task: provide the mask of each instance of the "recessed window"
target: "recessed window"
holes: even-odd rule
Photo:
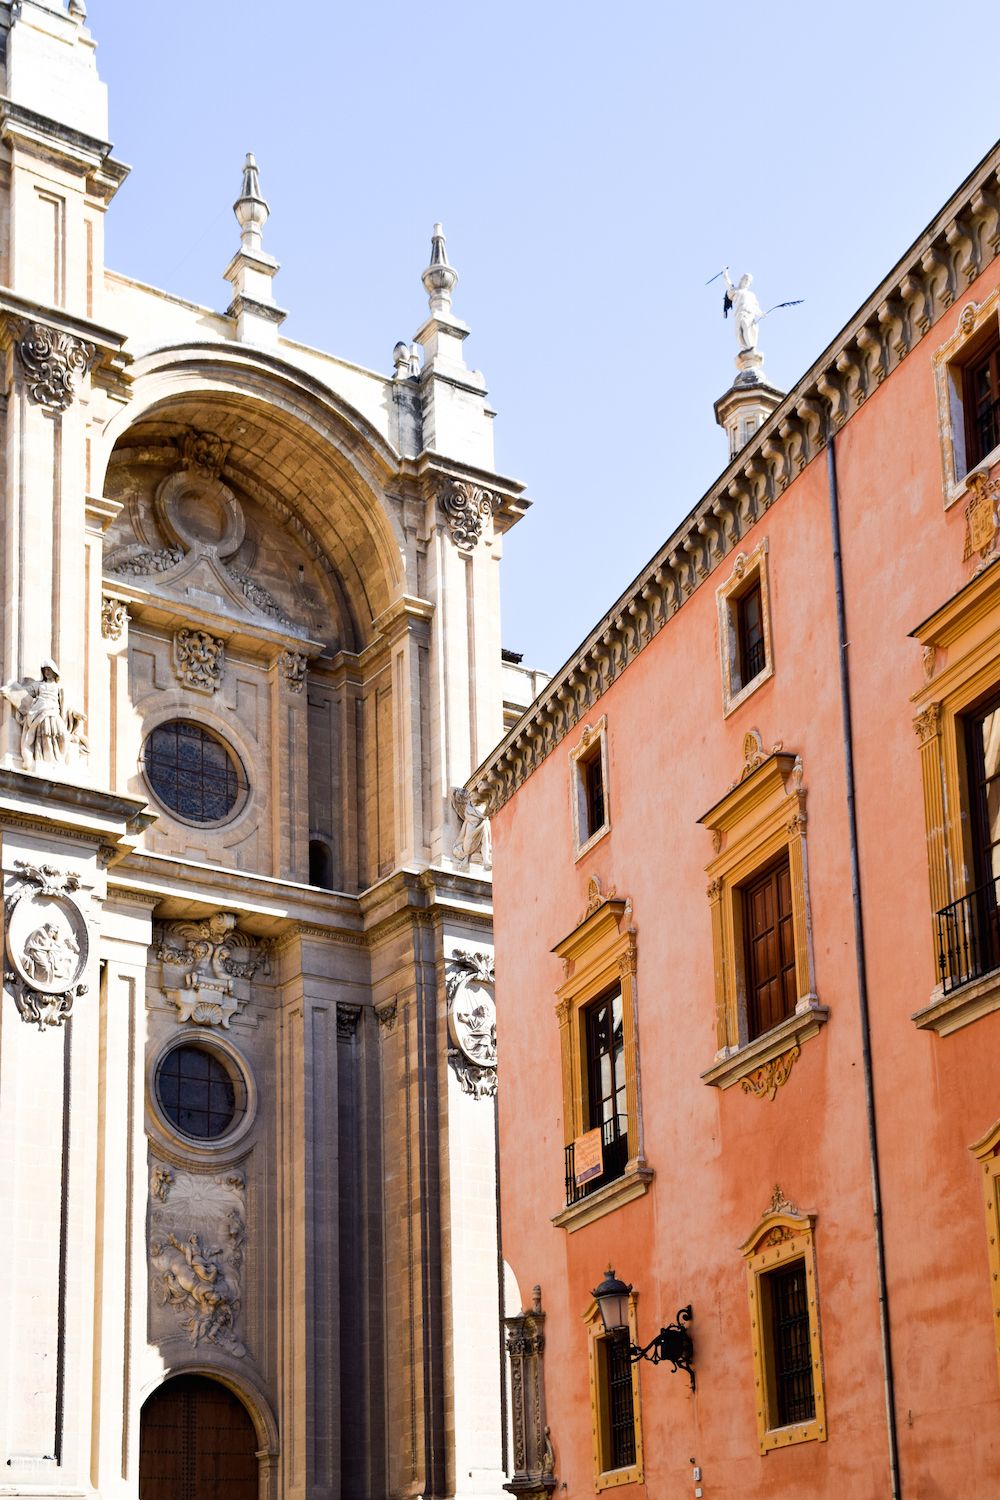
[[[717,596],[724,713],[729,714],[773,675],[767,559],[767,540],[763,539],[749,555],[741,553],[736,557],[730,577],[717,589]]]
[[[770,1351],[773,1368],[774,1427],[813,1422],[815,1414],[815,1396],[813,1384],[806,1268],[803,1259],[761,1277],[764,1303],[769,1313],[770,1331]]]
[[[586,1068],[586,1128],[588,1132],[600,1132],[599,1151],[600,1172],[588,1180],[579,1180],[575,1158],[575,1143],[567,1147],[567,1204],[623,1176],[629,1159],[622,989],[619,985],[613,992],[587,1007],[583,1012],[584,1044]]]
[[[147,782],[162,805],[184,821],[197,824],[212,824],[225,821],[243,804],[248,788],[242,766],[235,755],[222,740],[198,724],[187,720],[173,720],[154,728],[146,739],[142,756],[142,768]]]
[[[333,857],[329,846],[324,839],[312,839],[309,843],[309,885],[329,890],[333,889]]]
[[[796,964],[789,862],[787,857],[742,889],[747,1020],[747,1040],[752,1040],[794,1013],[797,1000]]]
[[[608,1438],[607,1467],[611,1471],[633,1466],[636,1458],[632,1363],[627,1335],[615,1335],[601,1341],[600,1351],[603,1358],[608,1410],[607,1420]]]
[[[577,745],[570,753],[573,827],[577,858],[594,844],[610,827],[607,780],[608,768],[606,718],[602,718],[596,726],[586,726]]]
[[[630,1357],[630,1344],[637,1341],[634,1296],[629,1296],[628,1330],[609,1335],[605,1333],[597,1303],[592,1303],[585,1316],[588,1328],[590,1392],[594,1463],[593,1489],[598,1492],[643,1482],[643,1457],[638,1366]]]
[[[994,333],[988,347],[976,355],[964,368],[963,382],[966,452],[966,470],[973,468],[1000,444],[1000,338]]]
[[[182,1134],[198,1140],[213,1140],[225,1135],[243,1118],[246,1106],[246,1090],[242,1079],[227,1067],[219,1055],[202,1046],[181,1045],[170,1050],[162,1059],[156,1071],[155,1086],[157,1101],[167,1120]]]

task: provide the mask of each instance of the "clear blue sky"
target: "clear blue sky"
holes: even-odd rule
[[[534,665],[556,668],[722,470],[726,448],[711,403],[730,383],[735,342],[716,286],[702,285],[723,264],[753,270],[762,305],[801,296],[805,305],[769,318],[760,337],[770,380],[787,389],[831,339],[1000,133],[1000,109],[965,16],[934,3],[846,3],[830,9],[786,3],[701,7],[648,0],[423,4],[401,0],[89,0],[100,70],[111,91],[112,140],[134,171],[108,214],[108,265],[220,310],[229,302],[221,273],[238,242],[231,210],[245,151],[256,152],[272,214],[264,243],[283,265],[275,287],[290,336],[387,372],[396,339],[409,339],[427,312],[421,281],[434,219],[444,222],[451,260],[461,274],[454,311],[471,325],[467,359],[485,373],[496,408],[497,469],[524,480],[535,506],[506,539],[503,640]]]

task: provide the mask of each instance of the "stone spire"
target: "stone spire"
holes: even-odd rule
[[[444,232],[441,223],[436,223],[433,230],[430,261],[421,278],[429,299],[430,316],[414,335],[415,342],[424,347],[424,371],[431,369],[452,373],[467,372],[462,346],[470,331],[467,325],[454,317],[451,311],[452,292],[459,279],[457,272],[448,261]]]
[[[436,223],[433,230],[430,263],[422,274],[423,284],[428,294],[431,314],[449,313],[452,299],[451,294],[459,279],[458,274],[450,265],[447,256],[445,237],[441,223]]]
[[[236,319],[236,338],[240,341],[269,345],[276,343],[279,327],[287,315],[274,302],[272,283],[280,264],[262,250],[263,229],[269,217],[269,207],[261,192],[258,169],[253,153],[248,153],[244,164],[241,191],[233,207],[241,235],[241,245],[223,275],[233,288],[233,299],[226,313]]]

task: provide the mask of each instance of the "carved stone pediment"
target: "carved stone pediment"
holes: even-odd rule
[[[495,976],[492,955],[477,952],[471,953],[456,950],[448,961],[446,975],[449,1039],[448,1059],[463,1090],[476,1098],[491,1096],[496,1093],[496,1011],[494,995]]]
[[[82,979],[90,952],[86,919],[75,895],[80,883],[77,876],[48,865],[36,866],[17,860],[17,875],[5,898],[6,961],[4,978],[23,1020],[40,1028],[61,1025],[71,1013],[74,1000],[88,990]]]
[[[240,931],[234,913],[216,913],[202,921],[181,921],[164,924],[159,928],[156,955],[163,966],[163,992],[177,1008],[179,1022],[229,1028],[232,1019],[243,1011],[250,997],[250,983],[257,971],[268,963],[269,944]]]
[[[242,1272],[246,1231],[246,1176],[241,1167],[214,1175],[185,1172],[154,1161],[150,1162],[149,1279],[151,1298],[151,1334],[155,1342],[169,1338],[179,1327],[194,1347],[211,1343],[239,1358],[248,1352],[236,1330],[242,1305]]]

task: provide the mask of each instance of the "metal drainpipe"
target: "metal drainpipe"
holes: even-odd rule
[[[827,470],[839,648],[839,670],[850,851],[852,902],[868,1140],[878,1292],[879,1314],[892,1500],[899,1500],[902,1494],[899,1465],[894,1383],[884,1243],[882,1198],[874,1091],[864,929],[859,868],[851,702],[839,508],[834,432],[829,431],[827,441]]]

